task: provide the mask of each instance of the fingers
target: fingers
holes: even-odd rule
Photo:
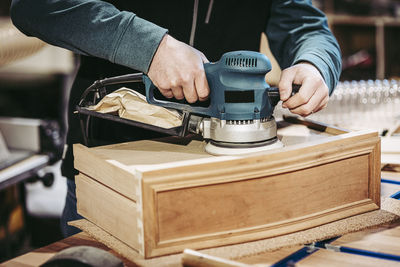
[[[193,79],[189,79],[189,80],[185,82],[183,88],[183,92],[184,96],[187,101],[187,102],[192,103],[196,102],[198,100],[198,96],[196,91]]]
[[[174,96],[172,90],[168,89],[164,90],[166,89],[159,89],[159,90],[164,97],[169,98],[173,98]]]
[[[204,69],[200,74],[196,76],[195,81],[195,85],[198,98],[201,101],[205,101],[208,97],[210,93],[210,91],[208,83]]]
[[[168,98],[174,97],[177,99],[181,99],[185,98],[189,103],[193,103],[199,100],[206,100],[210,91],[208,85],[203,64],[208,62],[208,59],[199,51],[190,46],[178,41],[167,34],[161,42],[154,56],[149,68],[148,75],[151,80],[164,96]]]
[[[179,100],[183,99],[185,97],[183,91],[182,87],[180,86],[175,86],[177,87],[172,87],[171,90],[174,97],[175,98]]]
[[[282,106],[289,109],[293,113],[303,116],[307,116],[326,107],[329,99],[329,90],[325,83],[323,78],[318,70],[312,64],[306,63],[300,63],[302,64],[295,65],[283,71],[279,84],[279,88],[281,96],[281,100],[283,100]],[[290,97],[293,83],[301,85],[299,92]]]
[[[204,70],[203,69],[199,71],[198,70],[198,74],[184,80],[178,80],[174,82],[171,82],[172,86],[166,85],[162,86],[164,87],[158,86],[160,91],[165,97],[170,98],[174,97],[179,100],[185,98],[189,103],[193,103],[198,100],[203,101],[207,99],[210,91]],[[182,86],[177,85],[182,83]],[[168,89],[169,86],[172,89]]]
[[[298,93],[297,93],[293,96],[289,98],[283,103],[283,107],[291,109],[291,110],[296,108],[297,107],[307,104],[316,91],[319,86],[317,83],[312,80],[309,80],[305,79],[305,81],[303,81]]]
[[[311,114],[320,110],[326,106],[329,98],[327,92],[326,94],[324,90],[316,90],[314,94],[309,98],[309,101],[295,108],[289,110],[293,113],[298,114],[302,116],[307,116]]]
[[[281,77],[279,84],[279,88],[280,98],[283,102],[284,101],[288,100],[291,94],[292,90],[292,85],[294,82],[295,77],[297,72],[290,69],[287,69],[283,71]],[[298,82],[299,84],[301,83],[299,82]]]

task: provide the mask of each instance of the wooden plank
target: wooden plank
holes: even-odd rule
[[[311,129],[317,130],[318,131],[327,133],[333,135],[338,135],[351,132],[349,130],[343,129],[342,128],[320,122],[315,121],[302,117],[296,116],[288,116],[284,115],[283,119],[287,122],[288,122],[305,125]]]
[[[393,184],[389,183],[386,183],[382,182],[381,185],[381,196],[384,197],[389,197],[398,192],[400,192],[400,185]]]
[[[396,181],[400,182],[400,173],[398,172],[392,172],[386,171],[382,171],[382,178],[385,179]]]
[[[80,233],[58,241],[48,245],[44,247],[39,248],[27,253],[0,264],[1,267],[35,267],[40,265],[57,253],[67,248],[78,246],[89,246],[99,248],[111,253],[122,260],[124,262],[124,266],[129,267],[137,267],[138,265],[133,263],[125,258],[124,258],[118,253],[108,248],[108,247],[92,238],[87,234],[81,231]]]
[[[400,256],[400,222],[390,225],[390,227],[381,227],[374,229],[362,231],[345,235],[334,241],[332,245],[344,246],[358,249],[367,250],[375,252],[386,253]]]
[[[78,213],[119,239],[137,251],[143,251],[142,227],[141,214],[137,204],[129,199],[114,191],[107,187],[102,185],[84,174],[80,174],[75,177],[76,185],[77,205]]]
[[[258,254],[240,258],[238,261],[243,263],[250,264],[255,264],[272,265],[280,261],[294,253],[303,247],[304,246],[293,246],[291,247],[284,248],[274,251],[266,252]]]
[[[189,249],[185,249],[183,253],[182,262],[183,265],[186,266],[200,267],[202,266],[207,267],[205,266],[212,267],[251,267],[250,265],[231,260],[229,260],[213,256]]]
[[[381,139],[382,151],[382,163],[385,164],[391,164],[400,165],[400,138],[396,136],[397,137],[385,137]]]
[[[345,253],[334,252],[322,249],[314,253],[302,260],[296,263],[296,266],[302,267],[306,267],[310,266],[315,267],[321,266],[326,267],[332,266],[351,267],[358,267],[356,266],[369,267],[384,266],[388,267],[395,266],[399,266],[399,262],[394,261],[386,260],[370,257],[351,254]]]
[[[50,253],[30,252],[32,253],[22,255],[6,262],[0,264],[1,267],[30,267],[39,266],[55,255],[55,253]]]

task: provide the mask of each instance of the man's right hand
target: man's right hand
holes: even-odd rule
[[[162,40],[154,56],[148,72],[149,78],[165,97],[170,98],[174,97],[179,100],[185,98],[189,103],[193,103],[198,100],[202,101],[207,99],[210,91],[204,70],[203,63],[207,63],[208,61],[204,54],[192,47],[175,39],[167,34]]]

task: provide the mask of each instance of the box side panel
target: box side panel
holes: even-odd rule
[[[77,207],[78,213],[90,221],[139,252],[143,250],[141,219],[140,213],[135,202],[125,197],[105,186],[97,182],[91,178],[83,174],[80,174],[75,177],[76,183]]]
[[[370,154],[369,156],[370,166],[369,170],[370,174],[369,189],[369,195],[372,200],[379,206],[381,206],[381,152],[381,142],[377,142],[376,146],[374,148]]]
[[[369,158],[367,154],[296,171],[264,177],[233,182],[158,192],[156,198],[158,234],[159,242],[182,239],[205,236],[209,234],[257,228],[278,228],[283,223],[312,220],[315,213],[320,217],[327,213],[331,213],[353,203],[369,199]]]
[[[74,151],[74,168],[86,175],[113,189],[123,195],[135,201],[138,201],[138,180],[133,173],[125,169],[123,164],[119,164],[105,153],[102,153],[95,149],[88,148],[80,144],[75,144],[73,149]]]

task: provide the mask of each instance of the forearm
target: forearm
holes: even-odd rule
[[[271,16],[267,26],[267,34],[272,52],[275,56],[283,69],[293,65],[299,62],[310,62],[319,69],[331,93],[339,80],[341,68],[341,59],[340,50],[336,40],[328,28],[326,18],[323,13],[311,6],[311,1],[274,1],[272,5]]]
[[[140,18],[133,13],[119,10],[109,3],[97,0],[13,0],[11,8],[11,15],[14,24],[25,34],[38,37],[48,43],[68,49],[80,54],[97,57],[147,73],[154,54],[167,30]]]

